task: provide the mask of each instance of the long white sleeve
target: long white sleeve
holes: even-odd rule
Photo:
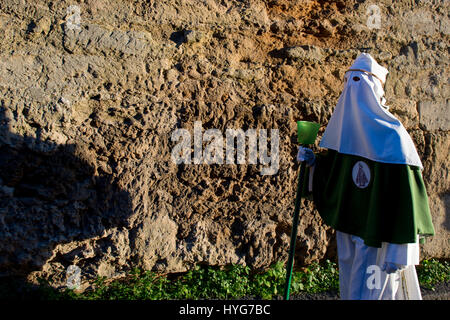
[[[385,262],[390,262],[402,265],[418,265],[420,261],[419,256],[419,244],[417,240],[415,243],[399,244],[383,243],[383,249],[385,250],[386,254],[385,258]]]

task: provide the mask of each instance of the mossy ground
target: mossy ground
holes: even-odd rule
[[[249,267],[238,265],[232,265],[221,268],[217,267],[197,266],[186,273],[173,275],[162,275],[149,271],[133,270],[127,277],[109,282],[104,278],[98,278],[89,289],[79,294],[69,289],[59,290],[52,288],[48,282],[41,280],[40,286],[34,286],[14,278],[4,278],[0,284],[0,299],[67,300],[138,300],[193,299],[279,299],[284,291],[286,271],[283,263],[279,262],[264,272],[251,272]],[[297,295],[311,299],[316,295],[321,296],[330,292],[335,297],[339,288],[339,273],[336,263],[327,260],[322,264],[315,263],[301,269],[293,274],[291,291],[291,295]],[[446,283],[450,280],[450,262],[431,259],[425,260],[417,267],[418,276],[421,286],[427,290],[433,290],[437,284]]]

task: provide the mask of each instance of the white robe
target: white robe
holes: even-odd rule
[[[415,268],[415,264],[419,264],[419,242],[399,245],[397,244],[383,243],[381,248],[370,247],[365,245],[363,239],[356,236],[337,231],[337,241],[339,268],[340,296],[342,300],[422,300],[418,279]],[[390,262],[407,266],[404,269],[395,271],[395,273],[389,274],[381,270],[385,262]]]
[[[399,121],[387,109],[383,101],[384,92],[383,87],[388,70],[380,65],[368,53],[361,53],[345,76],[346,84],[320,143],[320,147],[336,150],[340,153],[359,156],[379,162],[411,165],[423,168],[413,142],[406,130]],[[414,265],[419,264],[419,243],[403,244],[399,245],[387,243],[383,243],[381,248],[366,246],[362,238],[337,231],[338,254],[340,275],[340,291],[342,299],[422,299]],[[389,262],[407,266],[405,268],[389,275],[381,270],[385,262]],[[314,170],[314,166],[310,172],[309,188],[312,189],[312,177]]]

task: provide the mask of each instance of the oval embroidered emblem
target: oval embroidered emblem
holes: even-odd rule
[[[352,170],[352,175],[353,181],[358,188],[365,188],[369,185],[371,177],[370,169],[368,165],[364,162],[362,161],[357,161]]]

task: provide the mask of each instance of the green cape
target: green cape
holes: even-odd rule
[[[435,235],[428,203],[428,199],[420,168],[413,166],[398,164],[380,163],[356,156],[342,154],[330,149],[326,153],[317,156],[313,179],[313,199],[317,209],[326,224],[340,231],[361,237],[367,246],[381,247],[381,242],[386,242],[400,244],[416,242],[418,234],[426,236]],[[358,173],[359,181],[365,182],[366,186],[362,188],[357,186],[352,171],[357,161],[363,161],[370,170],[370,174],[366,175]]]

